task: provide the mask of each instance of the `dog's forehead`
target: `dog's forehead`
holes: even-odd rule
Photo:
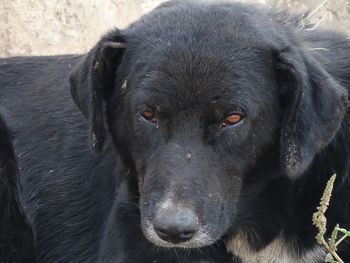
[[[256,22],[262,18],[262,14],[259,15],[250,9],[248,5],[231,2],[226,3],[211,1],[202,2],[198,1],[173,1],[172,4],[168,3],[160,6],[151,12],[145,15],[139,20],[128,27],[126,31],[144,37],[155,35],[163,38],[166,34],[172,38],[182,37],[191,31],[201,33],[201,37],[207,36],[211,38],[214,36],[220,35],[224,32],[228,33],[242,33],[248,30],[247,34],[240,34],[246,36],[257,26]],[[265,17],[266,22],[270,21]]]
[[[152,104],[151,100],[156,100],[158,104],[165,104],[190,105],[202,103],[206,104],[218,101],[229,103],[242,102],[248,103],[248,100],[256,100],[263,99],[264,95],[268,95],[269,89],[273,75],[269,54],[254,54],[253,49],[249,52],[238,50],[240,49],[223,52],[219,49],[215,49],[209,46],[200,48],[188,45],[176,45],[172,48],[158,48],[154,50],[152,55],[153,59],[147,54],[144,59],[142,55],[137,57],[139,62],[134,68],[133,73],[129,76],[136,77],[129,82],[132,90],[141,97]],[[262,97],[255,96],[260,93]]]
[[[156,106],[167,111],[177,111],[186,109],[198,112],[208,112],[221,110],[215,114],[223,114],[238,107],[242,109],[246,112],[257,112],[257,107],[262,107],[266,104],[260,103],[267,97],[270,102],[272,93],[270,87],[271,83],[264,85],[264,79],[253,76],[250,78],[228,70],[223,67],[210,67],[210,62],[207,69],[201,68],[197,69],[191,66],[189,61],[188,64],[174,64],[173,66],[159,65],[159,69],[146,73],[140,80],[136,86],[129,88],[133,90],[133,101],[137,106],[144,107],[143,105],[147,105],[151,107]]]
[[[131,25],[124,31],[127,35],[131,36],[131,40],[135,40],[140,43],[144,43],[144,49],[151,44],[155,46],[161,45],[164,43],[170,44],[177,41],[189,43],[193,45],[199,45],[205,43],[214,47],[226,48],[233,44],[245,47],[253,45],[265,45],[261,42],[269,42],[269,36],[260,33],[263,31],[273,31],[273,24],[271,18],[250,10],[249,6],[238,3],[230,2],[225,3],[212,1],[198,2],[200,1],[175,1],[170,4],[168,3],[157,8]]]
[[[248,11],[239,5],[231,7],[220,5],[205,6],[191,5],[178,8],[182,5],[178,3],[173,6],[169,6],[165,11],[159,10],[148,15],[132,26],[127,31],[126,40],[131,48],[132,60],[130,64],[133,71],[132,75],[136,76],[137,82],[134,86],[146,99],[159,97],[163,99],[176,100],[178,104],[187,104],[210,101],[218,97],[234,98],[241,101],[249,99],[248,97],[258,93],[256,89],[270,85],[272,74],[271,52],[265,43],[257,34]]]

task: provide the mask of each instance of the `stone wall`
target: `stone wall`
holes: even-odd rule
[[[20,55],[40,55],[74,53],[84,52],[92,46],[103,33],[115,27],[123,28],[142,14],[150,10],[162,1],[158,0],[52,0],[48,1],[42,0],[0,0],[0,57]],[[333,26],[340,30],[350,33],[350,0],[330,0],[312,17],[316,22],[325,17],[321,22],[322,26]],[[314,9],[324,0],[240,0],[247,2],[254,2],[262,4],[269,4],[294,10]]]

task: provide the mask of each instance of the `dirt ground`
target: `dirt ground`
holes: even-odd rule
[[[143,14],[153,8],[162,1],[158,0],[56,0],[47,1],[43,0],[0,0],[0,57],[4,57],[20,55],[43,55],[73,53],[81,53],[91,48],[103,33],[115,27],[123,28]],[[315,22],[321,21],[320,26],[329,26],[350,34],[350,0],[330,0],[312,16]],[[309,9],[313,10],[323,2],[322,0],[240,0],[244,2],[250,2],[275,6],[289,9],[293,11]]]

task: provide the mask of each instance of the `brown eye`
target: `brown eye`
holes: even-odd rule
[[[242,120],[242,115],[238,114],[232,114],[226,118],[223,124],[223,126],[229,126],[234,125],[238,123]]]
[[[143,117],[147,120],[151,122],[155,122],[154,123],[158,121],[156,120],[154,112],[150,110],[144,110],[142,114]]]

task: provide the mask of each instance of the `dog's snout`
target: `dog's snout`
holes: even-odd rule
[[[162,240],[174,243],[178,243],[185,242],[189,240],[198,232],[199,226],[198,218],[194,212],[190,209],[186,208],[180,209],[169,209],[161,209],[157,212],[153,221],[154,230],[157,234]]]

